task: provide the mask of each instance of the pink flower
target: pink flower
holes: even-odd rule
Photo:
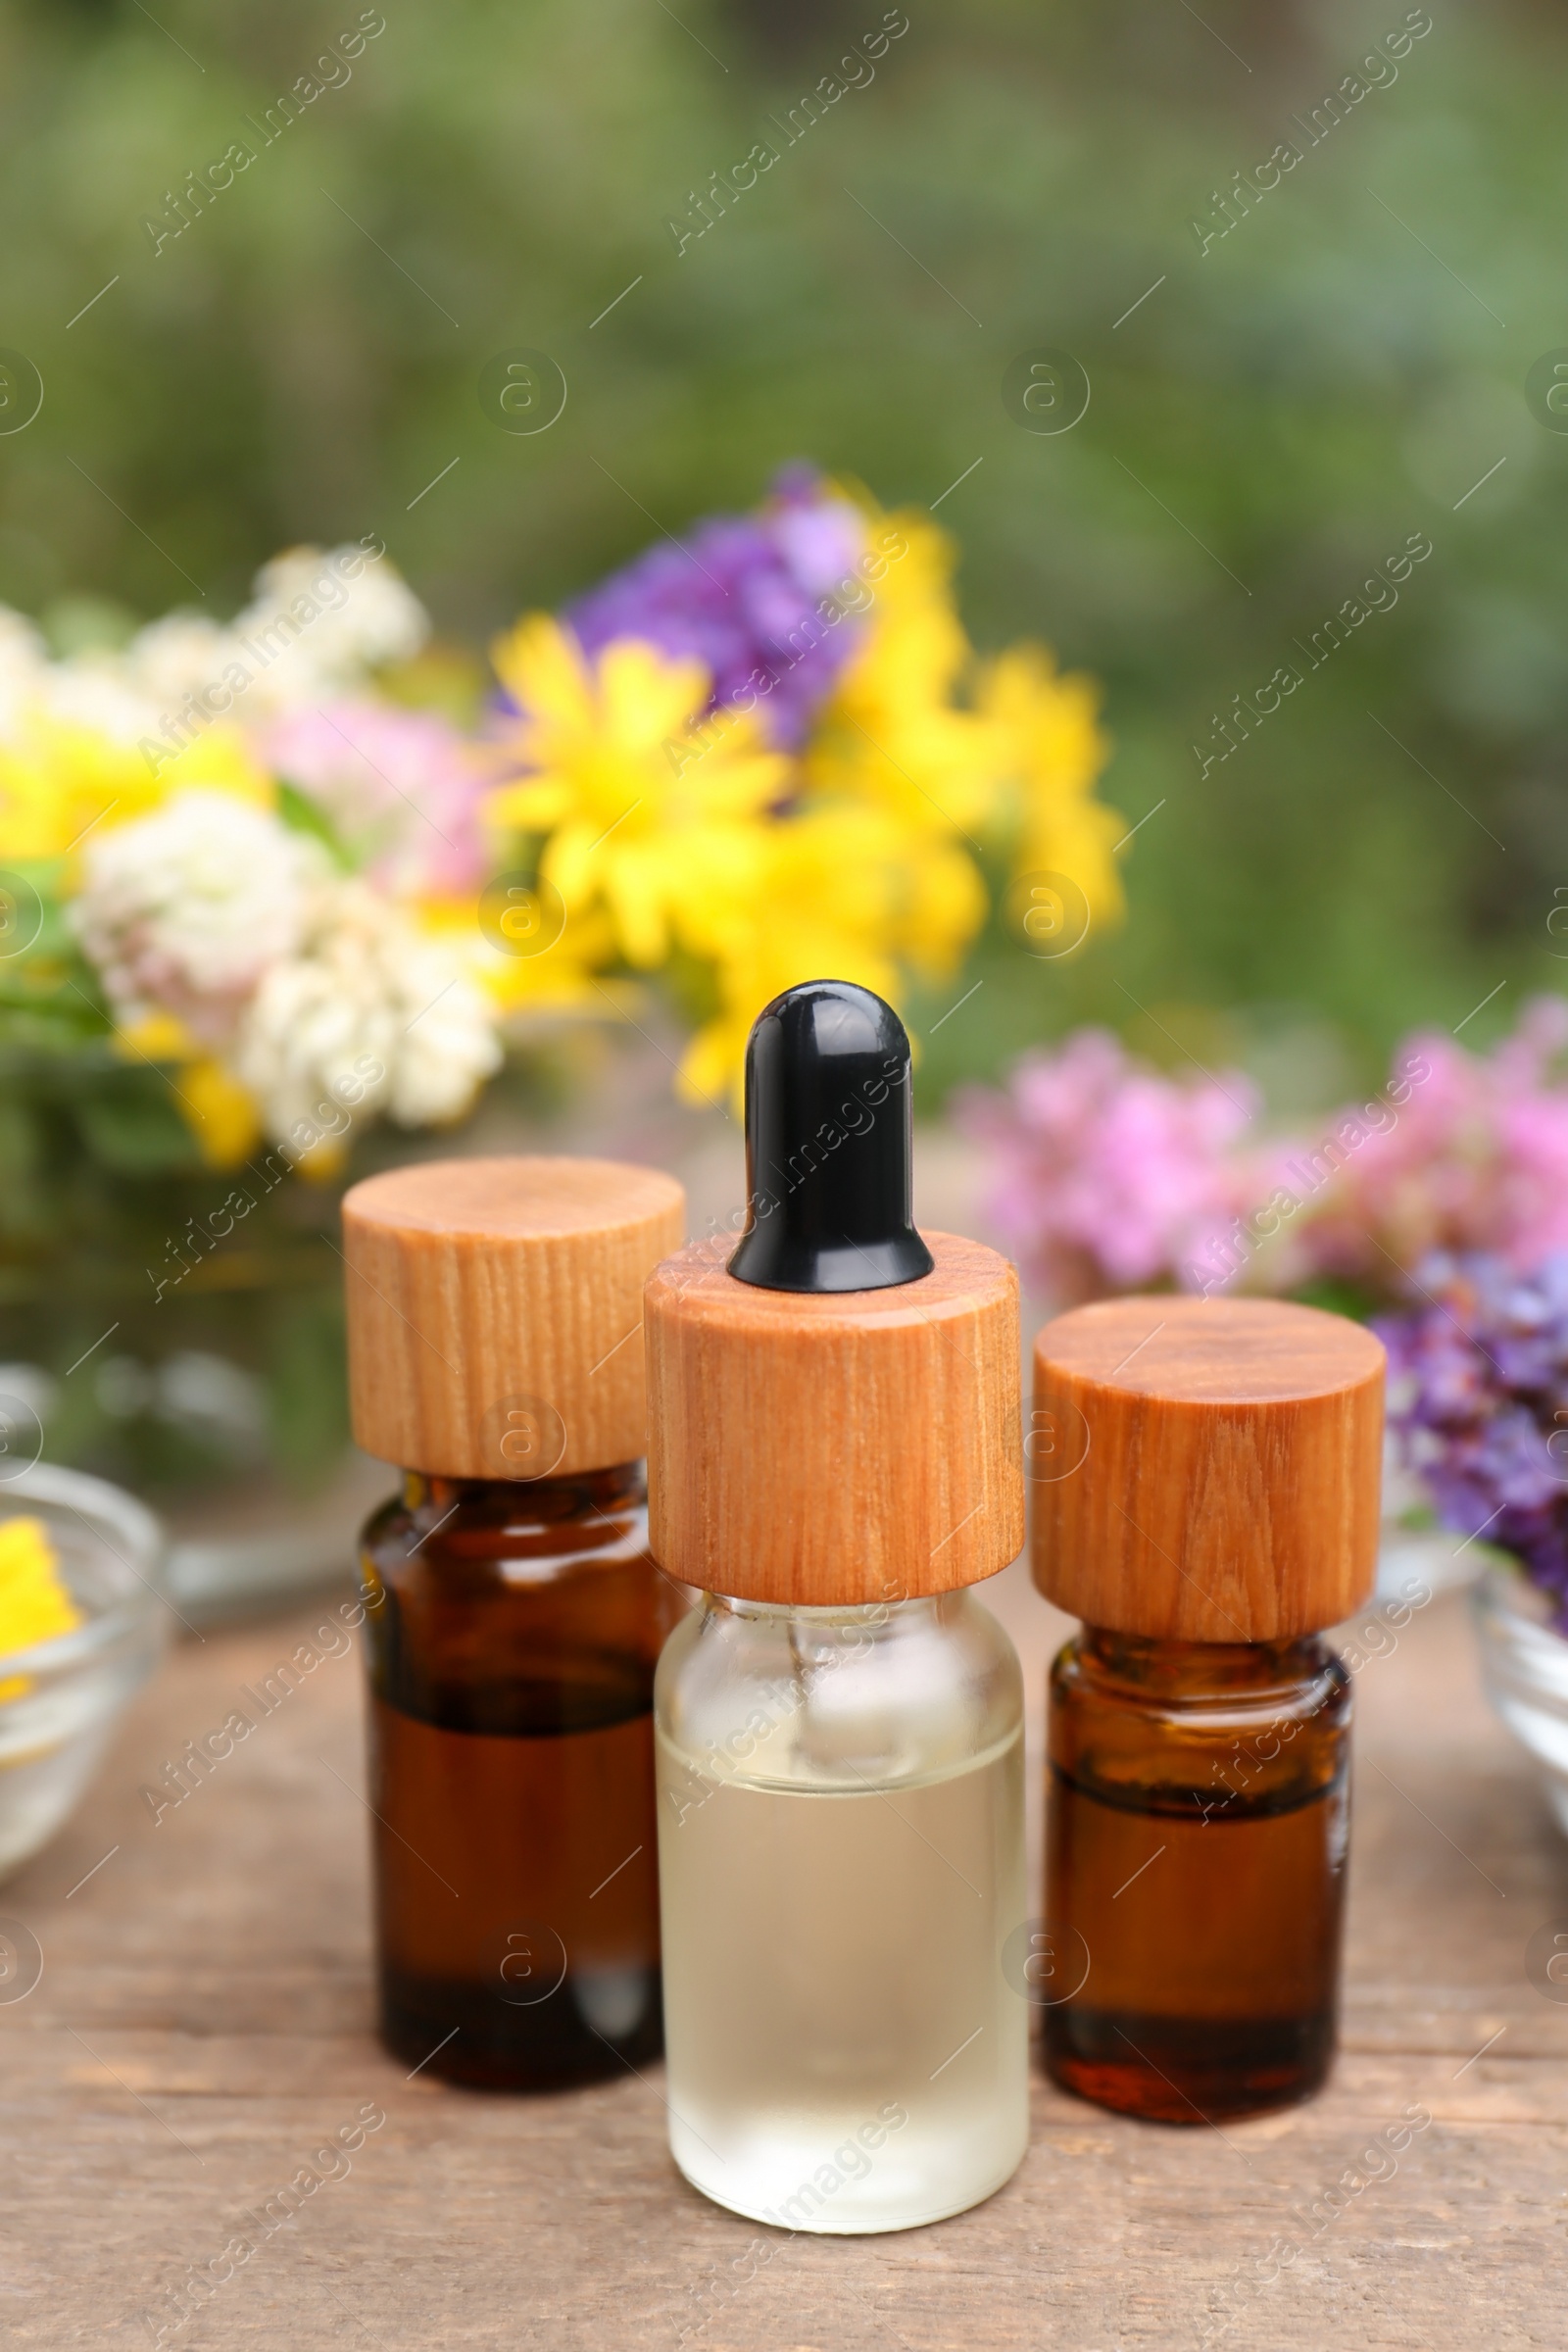
[[[318,807],[369,878],[396,896],[461,896],[476,893],[488,871],[478,809],[492,779],[456,729],[438,715],[380,702],[345,699],[286,712],[266,730],[261,749],[270,766]]]
[[[1540,997],[1526,1004],[1515,1032],[1485,1056],[1472,1054],[1444,1032],[1417,1032],[1398,1048],[1377,1129],[1351,1145],[1322,1206],[1301,1227],[1298,1241],[1308,1271],[1350,1276],[1383,1291],[1395,1287],[1395,1267],[1414,1267],[1431,1250],[1493,1251],[1523,1270],[1568,1245],[1568,1076],[1561,1067],[1568,1045],[1568,1002]],[[1407,1100],[1396,1103],[1400,1076],[1407,1081]]]
[[[1368,1101],[1348,1103],[1293,1136],[1253,1139],[1257,1095],[1244,1076],[1179,1083],[1134,1061],[1106,1031],[1081,1030],[1056,1051],[1024,1056],[1004,1093],[971,1089],[958,1104],[959,1123],[993,1155],[992,1219],[1031,1281],[1061,1303],[1158,1283],[1210,1293],[1237,1285],[1285,1293],[1327,1277],[1387,1298],[1403,1296],[1402,1276],[1434,1251],[1489,1251],[1526,1272],[1568,1244],[1568,1003],[1544,997],[1527,1004],[1516,1031],[1487,1055],[1474,1055],[1446,1032],[1416,1032],[1398,1048],[1387,1085]]]
[[[1024,1055],[1004,1091],[965,1089],[956,1107],[960,1126],[993,1154],[990,1217],[1033,1287],[1061,1303],[1186,1279],[1195,1256],[1256,1199],[1267,1198],[1266,1180],[1238,1147],[1259,1108],[1256,1091],[1244,1076],[1175,1081],[1133,1059],[1109,1031],[1082,1029],[1057,1050]]]

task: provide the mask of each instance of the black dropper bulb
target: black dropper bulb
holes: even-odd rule
[[[750,1033],[745,1066],[749,1222],[727,1269],[735,1278],[758,1287],[794,1292],[858,1292],[909,1283],[932,1271],[934,1260],[910,1221],[912,1125],[909,1041],[897,1012],[874,993],[846,981],[822,980],[800,984],[771,1001]]]

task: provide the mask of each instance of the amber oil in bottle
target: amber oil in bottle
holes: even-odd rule
[[[1051,1675],[1047,1896],[1054,1964],[1066,1974],[1080,1951],[1093,1956],[1082,1991],[1043,2008],[1045,2062],[1056,2082],[1101,2103],[1169,2123],[1221,2118],[1303,2098],[1323,2082],[1335,2041],[1348,1821],[1348,1677],[1321,1638],[1258,1644],[1163,1642],[1087,1627],[1056,1658]]]
[[[681,1610],[676,1591],[648,1561],[642,1465],[527,1482],[405,1478],[403,1494],[372,1517],[362,1541],[370,1667],[370,1770],[381,2032],[389,2046],[415,2066],[450,2035],[441,2071],[451,2079],[495,2088],[572,2082],[603,2074],[616,2056],[641,2064],[662,2047],[651,1720],[653,1676],[662,1642]]]

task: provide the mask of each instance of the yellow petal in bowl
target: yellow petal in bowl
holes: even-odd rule
[[[42,1520],[20,1514],[0,1521],[0,1659],[76,1628],[84,1621],[61,1575],[58,1554]],[[30,1687],[27,1676],[0,1677],[0,1702],[22,1694]]]

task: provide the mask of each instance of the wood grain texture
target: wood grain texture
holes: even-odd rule
[[[1039,1589],[1057,1607],[1100,1626],[1163,1639],[1231,1642],[1285,1639],[1340,1623],[1371,1591],[1378,1545],[1385,1357],[1381,1344],[1359,1324],[1311,1308],[1270,1300],[1160,1297],[1111,1300],[1075,1309],[1050,1322],[1036,1339],[1034,1410],[1024,1451],[1033,1508],[1033,1556]]]
[[[373,2039],[360,1659],[327,1656],[209,1780],[155,1827],[137,1790],[316,1631],[324,1611],[181,1645],[125,1722],[83,1807],[56,1846],[0,1888],[0,1908],[38,1937],[44,1975],[26,1998],[1,2001],[0,2307],[8,2352],[148,2352],[165,2292],[215,2258],[368,2100],[388,2120],[169,2340],[170,2352],[1190,2352],[1223,2320],[1215,2352],[1314,2352],[1343,2339],[1373,2352],[1534,2352],[1568,2341],[1568,2007],[1544,1998],[1525,1972],[1532,1932],[1568,1909],[1568,1855],[1523,1760],[1483,1702],[1462,1596],[1439,1596],[1359,1672],[1344,2051],[1326,2093],[1304,2108],[1219,2132],[1139,2126],[1035,2083],[1032,2146],[1015,2180],[982,2208],[923,2230],[861,2240],[793,2238],[723,2214],[682,2183],[667,2154],[662,2069],[532,2100],[461,2092],[390,2060]],[[1039,1792],[1045,1660],[1067,1632],[1019,1566],[986,1589],[1024,1655],[1032,1790]],[[1432,2115],[1389,2177],[1347,2190],[1363,2150],[1412,2104]]]
[[[683,1239],[685,1195],[676,1180],[650,1168],[598,1159],[520,1157],[423,1163],[371,1178],[350,1190],[343,1204],[351,1401],[356,1442],[382,1461],[442,1476],[521,1478],[598,1468],[642,1458],[647,1426],[641,1295],[648,1273]]]
[[[693,1245],[656,1270],[645,1296],[650,1392],[650,1524],[653,1554],[672,1577],[738,1597],[808,1605],[856,1604],[951,1591],[992,1576],[1015,1555],[1024,1534],[1019,1444],[1019,1286],[1011,1264],[980,1244],[928,1232],[935,1271],[916,1282],[862,1293],[810,1295],[763,1290],[735,1280],[724,1269],[733,1242],[722,1237]]]

